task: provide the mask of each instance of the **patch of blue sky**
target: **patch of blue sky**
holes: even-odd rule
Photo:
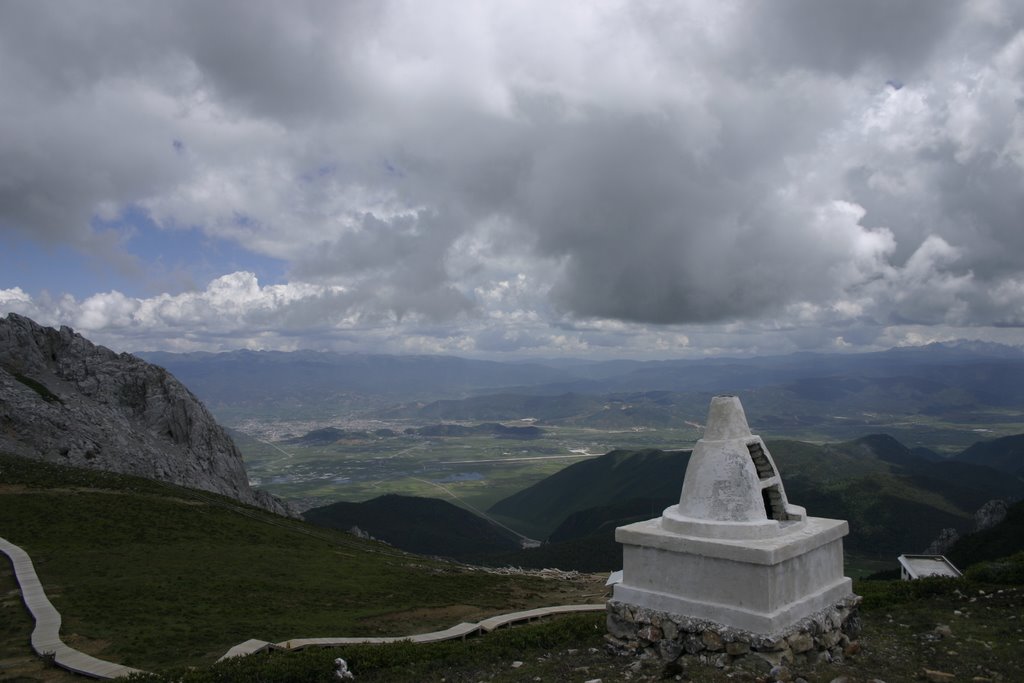
[[[132,284],[131,279],[118,270],[83,255],[68,245],[47,245],[18,236],[5,235],[0,238],[0,289],[10,289],[18,287],[34,297],[45,291],[54,296],[67,293],[79,298],[101,291],[116,289],[122,290]]]
[[[211,280],[231,272],[246,271],[255,273],[261,284],[278,284],[285,280],[285,261],[252,252],[236,241],[216,238],[205,234],[198,228],[183,228],[163,229],[157,226],[141,208],[133,207],[124,212],[117,222],[128,235],[125,244],[126,250],[147,265],[155,267],[157,272],[177,279],[186,278],[192,281],[190,287],[203,288]],[[168,291],[168,284],[158,284],[157,291]],[[239,222],[242,226],[248,221],[247,217],[239,215]],[[99,223],[93,227],[101,229],[106,225]]]
[[[66,245],[47,246],[31,240],[10,235],[1,238],[2,252],[0,256],[0,288],[18,287],[34,296],[45,290],[52,295],[70,294],[80,299],[96,293],[116,290],[126,295],[142,298],[165,292],[173,294],[192,289],[203,289],[213,279],[232,272],[247,271],[255,273],[262,285],[285,282],[285,261],[251,252],[238,242],[210,237],[196,228],[161,229],[151,220],[143,209],[132,207],[113,220],[94,219],[92,227],[96,232],[113,231],[120,234],[120,254],[99,255],[87,253]]]

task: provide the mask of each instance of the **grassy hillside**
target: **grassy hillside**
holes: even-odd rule
[[[855,561],[891,559],[904,552],[920,552],[946,527],[968,530],[973,524],[973,513],[991,498],[1018,498],[1024,491],[1022,479],[986,467],[957,461],[935,461],[921,456],[887,435],[873,435],[845,443],[819,445],[793,441],[771,441],[768,446],[785,481],[789,501],[805,507],[810,515],[848,520],[851,531],[845,542],[846,553]],[[677,502],[688,455],[649,450],[637,452],[617,451],[589,461],[573,465],[492,507],[491,511],[550,529],[550,546],[502,556],[501,560],[531,566],[562,562],[559,566],[593,571],[616,569],[621,565],[621,550],[613,541],[614,527],[660,515],[663,508]]]
[[[969,463],[985,465],[1018,476],[1024,476],[1024,434],[1020,434],[977,443],[968,448],[956,456],[957,460]]]
[[[150,669],[173,666],[176,672],[152,679],[191,683],[331,681],[334,657],[346,657],[360,681],[389,681],[654,680],[675,677],[658,662],[608,656],[603,649],[603,616],[585,615],[498,632],[485,637],[428,646],[398,644],[251,656],[207,668],[229,646],[253,636],[270,640],[321,634],[393,634],[432,629],[503,610],[586,599],[568,583],[492,576],[409,555],[281,518],[227,500],[134,478],[61,468],[0,455],[0,533],[29,551],[53,602],[64,615],[63,637],[87,652]],[[1024,676],[1019,655],[1021,589],[957,581],[860,583],[854,589],[864,596],[862,651],[839,664],[797,665],[791,673],[812,681],[848,676],[851,680],[910,680],[923,677],[924,668],[952,673],[958,679],[1021,680]],[[17,599],[0,600],[0,660],[6,664],[27,650],[28,621]],[[716,683],[751,679],[751,675],[694,661],[686,663],[685,678]],[[40,668],[26,680],[74,680],[67,676]],[[9,568],[0,568],[0,590],[13,588]],[[948,635],[938,635],[937,625],[949,625]]]
[[[1004,558],[1024,551],[1024,501],[1011,505],[1004,520],[992,527],[963,537],[946,554],[956,566],[962,570],[980,562]]]
[[[493,505],[488,512],[524,522],[540,530],[545,536],[551,533],[572,513],[638,497],[654,499],[678,498],[689,455],[688,451],[667,452],[651,449],[639,451],[613,451],[603,456],[571,465],[536,484]]]
[[[1024,681],[1024,661],[1018,656],[1024,628],[1018,623],[1023,594],[1019,586],[981,584],[963,580],[927,580],[915,582],[858,582],[853,588],[866,597],[861,610],[863,631],[856,648],[837,662],[797,662],[786,667],[779,679],[768,676],[768,666],[749,658],[724,667],[692,656],[673,669],[656,658],[617,657],[604,652],[604,616],[588,615],[495,632],[485,637],[423,646],[404,643],[258,655],[153,680],[181,683],[291,683],[297,681],[333,682],[333,658],[344,656],[359,682],[415,683],[492,681],[498,683],[530,681],[629,681],[652,683],[668,679],[719,683],[761,680],[851,681],[910,681],[915,680]]]
[[[622,546],[615,541],[613,533],[609,531],[596,533],[582,538],[546,543],[539,547],[476,558],[477,563],[492,566],[513,566],[531,569],[540,569],[554,567],[585,572],[594,572],[606,576],[610,572],[622,568]]]
[[[312,524],[344,531],[356,526],[374,537],[407,551],[460,559],[478,555],[511,551],[519,548],[519,539],[514,534],[464,509],[439,499],[388,494],[362,503],[340,502],[306,511],[303,517]]]
[[[990,499],[1019,496],[1024,490],[1024,482],[986,467],[956,462],[934,462],[918,456],[891,437],[872,435],[851,442],[818,446],[788,442],[771,442],[769,446],[783,477],[790,500],[807,508],[810,515],[848,519],[852,531],[844,544],[850,552],[871,556],[885,556],[908,552],[918,552],[928,545],[942,528],[953,527],[962,531],[972,526],[974,512]]]
[[[290,638],[330,635],[400,635],[429,631],[515,609],[574,601],[575,585],[532,578],[497,576],[400,552],[386,546],[268,514],[224,498],[136,478],[65,468],[0,454],[0,535],[28,551],[52,602],[63,615],[63,636],[85,652],[144,669],[211,662],[233,645],[253,637],[276,642]],[[1,654],[25,650],[24,638],[3,641]]]

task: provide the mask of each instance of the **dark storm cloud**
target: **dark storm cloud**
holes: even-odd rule
[[[159,25],[162,13],[158,7],[147,8],[133,3],[106,6],[106,13],[85,5],[57,3],[6,3],[0,10],[0,86],[4,94],[0,115],[4,133],[0,148],[0,227],[52,244],[66,242],[92,252],[112,251],[111,236],[95,232],[90,225],[101,203],[121,204],[163,189],[175,181],[178,171],[170,161],[174,155],[151,110],[137,99],[145,94],[145,84],[133,93],[128,83],[143,73],[148,80],[164,59],[158,38],[154,47],[147,20]]]
[[[769,3],[751,3],[743,29],[744,57],[766,70],[797,68],[816,70],[851,76],[867,65],[906,78],[926,62],[954,26],[961,8],[957,3],[926,0],[863,0],[856,2],[801,0],[783,0]]]
[[[104,294],[75,304],[96,324],[185,325],[217,315],[264,334],[277,313],[287,335],[325,315],[334,325],[392,325],[431,345],[441,337],[415,327],[453,320],[450,344],[497,350],[682,343],[680,324],[704,330],[691,336],[719,345],[715,323],[750,349],[768,329],[800,346],[884,337],[886,326],[1018,325],[1024,300],[1022,205],[1024,178],[1024,20],[1016,3],[828,2],[785,0],[777,3],[456,3],[348,2],[7,3],[0,7],[0,154],[0,228],[48,243],[72,245],[86,253],[118,253],[131,227],[117,223],[127,207],[139,207],[163,230],[191,227],[288,263],[291,281],[278,290],[235,272],[186,297],[144,301]],[[566,318],[595,320],[593,329],[561,330]],[[225,292],[245,303],[239,310],[224,307]]]
[[[296,123],[311,119],[343,117],[354,108],[361,76],[350,49],[374,31],[376,16],[383,5],[367,1],[333,2],[314,0],[283,4],[269,1],[230,0],[223,2],[184,2],[173,24],[175,44],[196,66],[218,97],[243,111],[285,122]]]

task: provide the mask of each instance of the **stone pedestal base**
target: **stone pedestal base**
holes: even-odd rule
[[[849,531],[846,521],[809,517],[798,524],[787,526],[778,535],[757,539],[706,538],[681,534],[669,529],[657,518],[620,527],[616,531],[616,540],[623,545],[623,577],[614,589],[613,600],[644,608],[685,615],[759,634],[772,635],[785,632],[795,623],[852,595],[852,581],[843,575],[842,537]]]
[[[857,609],[860,600],[859,596],[851,595],[833,605],[800,620],[778,635],[765,636],[691,617],[668,613],[611,600],[607,604],[607,640],[610,648],[619,653],[655,657],[667,662],[690,656],[721,666],[737,664],[738,660],[750,658],[752,664],[763,663],[767,667],[789,664],[813,664],[823,661],[841,661],[850,643],[859,637],[860,625]]]

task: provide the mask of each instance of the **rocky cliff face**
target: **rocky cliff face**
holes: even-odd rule
[[[974,514],[975,528],[976,532],[984,531],[998,524],[1004,520],[1008,514],[1009,506],[1007,501],[1000,499],[995,499],[988,502]]]
[[[974,515],[975,526],[972,534],[991,528],[1004,520],[1008,513],[1009,503],[1001,499],[993,499],[984,504]],[[924,550],[922,554],[945,555],[962,538],[956,529],[950,528],[941,529],[939,536]]]
[[[11,313],[0,321],[0,450],[44,460],[135,475],[217,493],[282,514],[289,512],[283,503],[266,492],[251,489],[239,450],[202,404],[167,371],[128,354],[117,354],[104,347],[93,344],[69,328],[43,328],[28,318]]]

